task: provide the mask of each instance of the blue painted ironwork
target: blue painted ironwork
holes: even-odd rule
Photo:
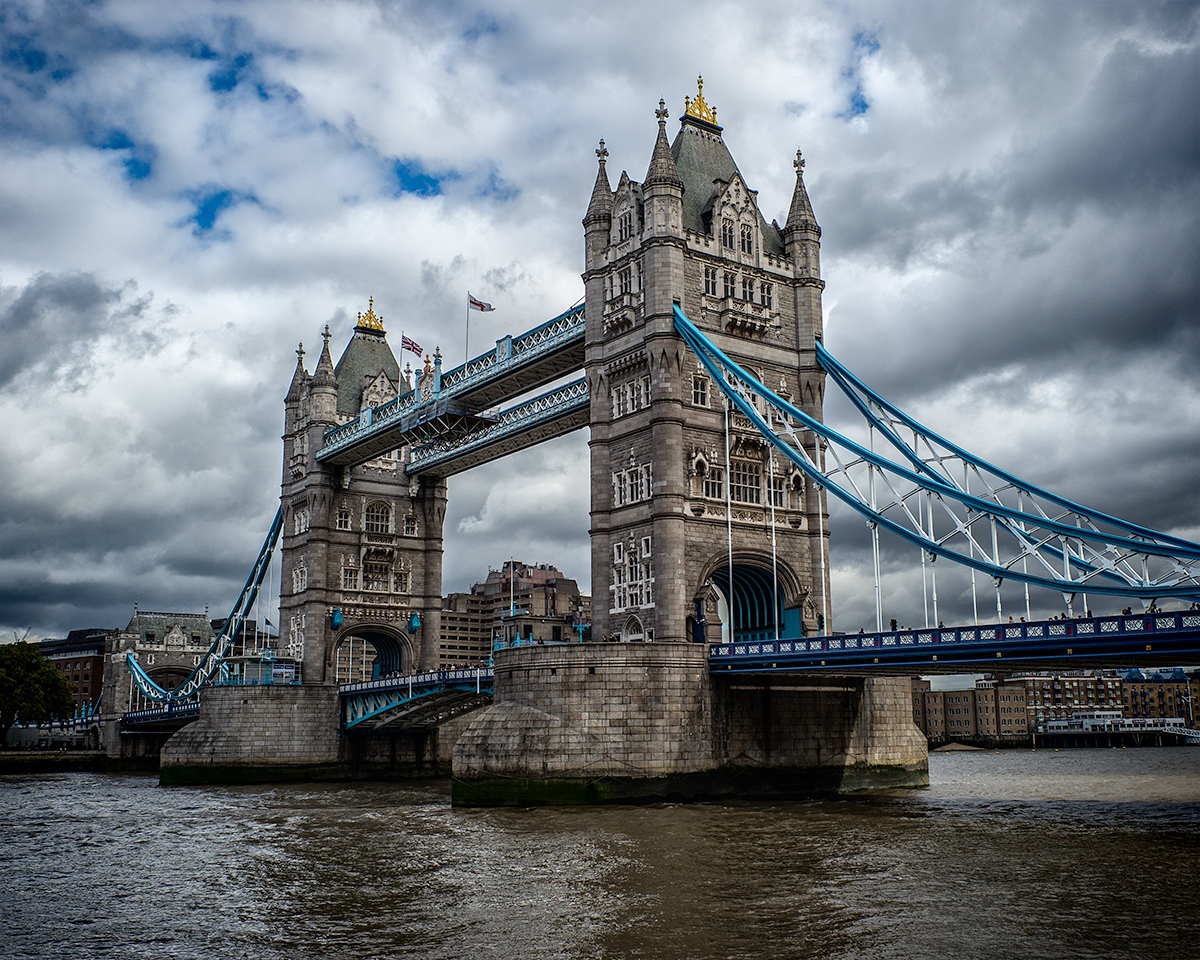
[[[709,657],[711,672],[841,672],[954,673],[1032,668],[1044,669],[1048,665],[1110,665],[1124,663],[1186,662],[1200,656],[1200,612],[1196,610],[956,627],[943,627],[887,632],[776,639],[766,630],[739,633],[734,643],[712,644]]]
[[[138,662],[132,651],[127,654],[127,660],[133,679],[142,695],[150,701],[165,703],[186,701],[195,697],[200,689],[219,677],[222,664],[231,651],[257,596],[282,530],[282,505],[278,510],[247,581],[218,634],[191,674],[175,689],[167,691],[154,682]]]
[[[475,431],[463,437],[447,437],[414,449],[407,472],[411,475],[443,468],[451,462],[491,448],[502,448],[506,441],[521,438],[540,428],[557,422],[562,429],[547,435],[538,434],[538,442],[587,425],[589,397],[586,380],[580,379],[499,413],[493,425]],[[491,457],[471,457],[471,466]]]
[[[349,732],[365,732],[382,728],[401,729],[436,726],[491,701],[494,675],[492,669],[479,667],[435,670],[409,676],[393,677],[342,685],[339,689],[343,729]]]
[[[349,448],[363,444],[376,435],[412,429],[438,415],[437,408],[464,413],[472,408],[455,402],[484,386],[546,361],[550,357],[574,347],[582,348],[584,333],[584,306],[580,305],[517,337],[507,337],[499,341],[495,349],[441,374],[438,389],[432,396],[422,396],[424,391],[416,390],[371,410],[368,415],[330,429],[326,433],[317,460],[326,460]],[[514,396],[538,385],[534,384],[517,391]],[[543,384],[553,377],[541,379]]]
[[[818,344],[818,358],[838,386],[845,387],[872,427],[901,452],[902,462],[895,461],[834,431],[771,391],[716,347],[676,306],[675,327],[732,404],[769,442],[817,484],[866,517],[869,523],[890,531],[938,557],[985,572],[998,582],[1010,579],[1060,591],[1069,602],[1079,592],[1141,598],[1145,603],[1167,596],[1200,601],[1200,544],[1156,532],[1069,502],[1002,471],[952,445],[908,418],[857,381]],[[911,445],[899,438],[897,423],[915,434]],[[962,483],[954,475],[958,465],[965,469]],[[826,453],[835,461],[827,468]]]
[[[122,716],[121,723],[123,727],[155,725],[169,722],[184,721],[189,722],[199,715],[199,699],[197,695],[189,701],[184,702],[170,701],[154,707],[125,712]]]

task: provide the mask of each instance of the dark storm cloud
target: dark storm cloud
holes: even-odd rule
[[[150,317],[153,294],[137,295],[137,285],[131,281],[121,287],[107,286],[89,273],[57,274],[41,273],[23,287],[0,287],[0,340],[5,345],[0,355],[0,390],[21,377],[46,377],[76,385],[88,375],[97,341],[107,337],[117,337],[127,355],[140,356],[159,347],[162,339],[143,325]]]

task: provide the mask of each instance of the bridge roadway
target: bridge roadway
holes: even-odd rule
[[[710,647],[710,668],[713,673],[817,673],[854,676],[962,674],[966,673],[1175,666],[1200,663],[1200,610],[953,627],[949,627],[775,640],[766,630]]]
[[[584,368],[584,309],[582,304],[525,333],[498,340],[494,349],[444,373],[437,373],[431,390],[422,382],[410,394],[364,412],[361,417],[327,431],[316,460],[333,465],[354,466],[406,445],[413,445],[414,457],[406,472],[447,476],[523,447],[587,425],[586,385],[583,380],[548,394],[506,411],[492,410],[500,404],[529,393]],[[567,403],[570,408],[557,418],[531,417],[529,406],[552,407],[547,398]],[[451,444],[471,446],[471,454],[455,459],[448,448]],[[434,443],[436,456],[423,456],[423,447]],[[585,401],[578,403],[579,385]]]

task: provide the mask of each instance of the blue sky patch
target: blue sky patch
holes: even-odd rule
[[[842,71],[842,77],[852,85],[847,108],[836,115],[840,118],[850,120],[866,114],[870,108],[870,104],[866,97],[860,71],[862,61],[878,52],[880,48],[880,42],[874,33],[866,31],[859,31],[852,36],[852,44],[854,63]]]
[[[129,155],[123,161],[126,179],[131,182],[146,180],[153,171],[153,163],[158,153],[152,145],[135,143],[125,130],[113,129],[100,138],[89,138],[92,145],[101,150],[128,151]]]
[[[253,55],[248,53],[243,53],[226,62],[223,69],[216,70],[209,74],[208,79],[210,87],[214,92],[227,92],[233,90],[244,77],[251,63]]]
[[[195,205],[195,213],[184,222],[194,223],[193,233],[198,236],[212,232],[217,220],[223,211],[241,203],[259,203],[258,198],[252,194],[247,194],[227,188],[223,189],[204,188],[185,194]]]
[[[429,174],[418,159],[395,159],[392,163],[392,170],[396,186],[395,195],[410,194],[426,197],[440,195],[442,191],[442,180],[449,178],[457,178],[456,173],[444,174],[440,177]]]

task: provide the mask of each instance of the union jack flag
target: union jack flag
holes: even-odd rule
[[[405,335],[402,335],[401,342],[402,351],[407,350],[415,353],[419,356],[423,355],[423,350],[415,341]]]

